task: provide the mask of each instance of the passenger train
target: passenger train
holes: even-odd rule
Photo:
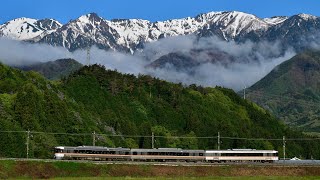
[[[54,148],[55,152],[54,159],[61,160],[67,159],[70,160],[91,160],[114,161],[158,161],[162,162],[169,161],[197,162],[241,162],[245,161],[256,162],[273,162],[278,160],[278,151],[272,150],[241,149],[215,150],[189,150],[177,148],[165,148],[143,149],[117,148],[113,148],[94,146],[87,146],[69,147],[59,146]]]

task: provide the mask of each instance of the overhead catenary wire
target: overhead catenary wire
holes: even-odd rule
[[[238,137],[218,136],[171,136],[167,136],[153,135],[155,136],[149,135],[131,135],[111,134],[101,134],[95,133],[96,136],[104,136],[115,137],[136,138],[152,138],[152,137],[156,138],[160,138],[187,139],[209,139],[218,138],[222,139],[239,140],[260,141],[283,141],[283,138],[258,138]],[[57,135],[61,135],[80,136],[92,136],[92,133],[74,133],[54,132],[49,132],[29,131],[0,131],[0,133],[24,133],[28,132],[31,134],[38,134]],[[305,141],[320,140],[320,137],[316,137],[312,138],[286,138],[286,141]]]

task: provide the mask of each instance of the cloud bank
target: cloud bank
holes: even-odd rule
[[[177,37],[171,37],[147,44],[142,52],[137,52],[133,55],[110,51],[101,50],[95,47],[91,47],[91,64],[97,63],[102,64],[109,69],[116,69],[120,72],[135,74],[148,74],[163,79],[174,82],[181,82],[185,84],[196,84],[204,86],[222,86],[238,90],[242,89],[245,86],[249,86],[253,84],[263,77],[279,64],[295,55],[294,51],[290,49],[283,51],[279,42],[266,42],[254,43],[250,41],[239,44],[232,42],[223,41],[215,37],[198,39],[196,36],[181,36]],[[61,47],[55,47],[45,44],[33,44],[1,38],[0,39],[0,61],[5,64],[13,66],[19,66],[28,65],[39,62],[45,62],[63,58],[72,58],[84,64],[86,63],[87,52],[83,50],[79,50],[72,53]],[[199,66],[192,67],[192,72],[178,70],[169,64],[162,68],[149,68],[145,67],[165,54],[176,52],[181,52],[188,54],[195,49],[212,49],[223,52],[232,56],[235,60],[231,63],[226,64],[223,62],[207,63],[209,57],[204,53],[200,52],[195,60],[201,62]]]

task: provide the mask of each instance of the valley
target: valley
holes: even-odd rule
[[[192,178],[250,176],[310,176],[319,177],[316,159],[320,159],[320,42],[320,18],[317,13],[306,11],[295,11],[281,14],[261,14],[251,10],[235,11],[223,7],[222,12],[210,7],[189,15],[163,16],[147,20],[140,13],[147,13],[149,9],[137,10],[135,15],[125,16],[106,16],[105,11],[87,11],[92,7],[88,5],[86,10],[81,10],[71,16],[63,15],[64,7],[58,7],[60,14],[52,16],[31,8],[37,15],[21,10],[25,17],[18,13],[13,16],[1,16],[0,33],[0,178],[20,178],[127,177],[147,178],[151,177],[172,178],[183,177]],[[121,7],[121,13],[132,11],[132,7],[125,9],[125,2]],[[181,11],[188,3],[184,3],[175,8],[176,12]],[[227,163],[222,165],[207,165],[211,161]],[[175,157],[176,163],[160,164]],[[261,165],[256,161],[270,161],[270,165]],[[125,164],[116,160],[129,160]],[[69,6],[67,15],[74,9]],[[244,163],[238,158],[248,158]],[[196,159],[202,162],[188,162]],[[153,10],[164,5],[158,4]],[[78,158],[78,162],[68,162]],[[96,161],[87,162],[85,158]],[[101,162],[107,160],[117,162]],[[313,162],[307,165],[303,162]]]

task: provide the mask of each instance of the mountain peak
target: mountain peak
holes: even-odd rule
[[[103,18],[102,18],[95,13],[90,13],[79,17],[77,20],[83,23],[88,24],[92,24],[90,23],[95,22],[103,20]]]
[[[37,25],[38,20],[30,18],[23,17],[21,18],[14,19],[12,20],[7,22],[0,27],[0,31],[2,36],[8,37],[12,39],[21,40],[25,40],[33,38],[39,35],[43,32],[43,29]]]
[[[88,19],[95,19],[102,18],[96,13],[93,12],[86,15],[90,18]]]
[[[5,24],[22,23],[32,23],[38,20],[36,19],[35,19],[24,17],[20,17],[22,18],[16,18],[12,20],[6,22]]]
[[[303,13],[299,13],[301,14],[296,15],[305,20],[307,20],[317,19],[317,17],[313,15]]]

